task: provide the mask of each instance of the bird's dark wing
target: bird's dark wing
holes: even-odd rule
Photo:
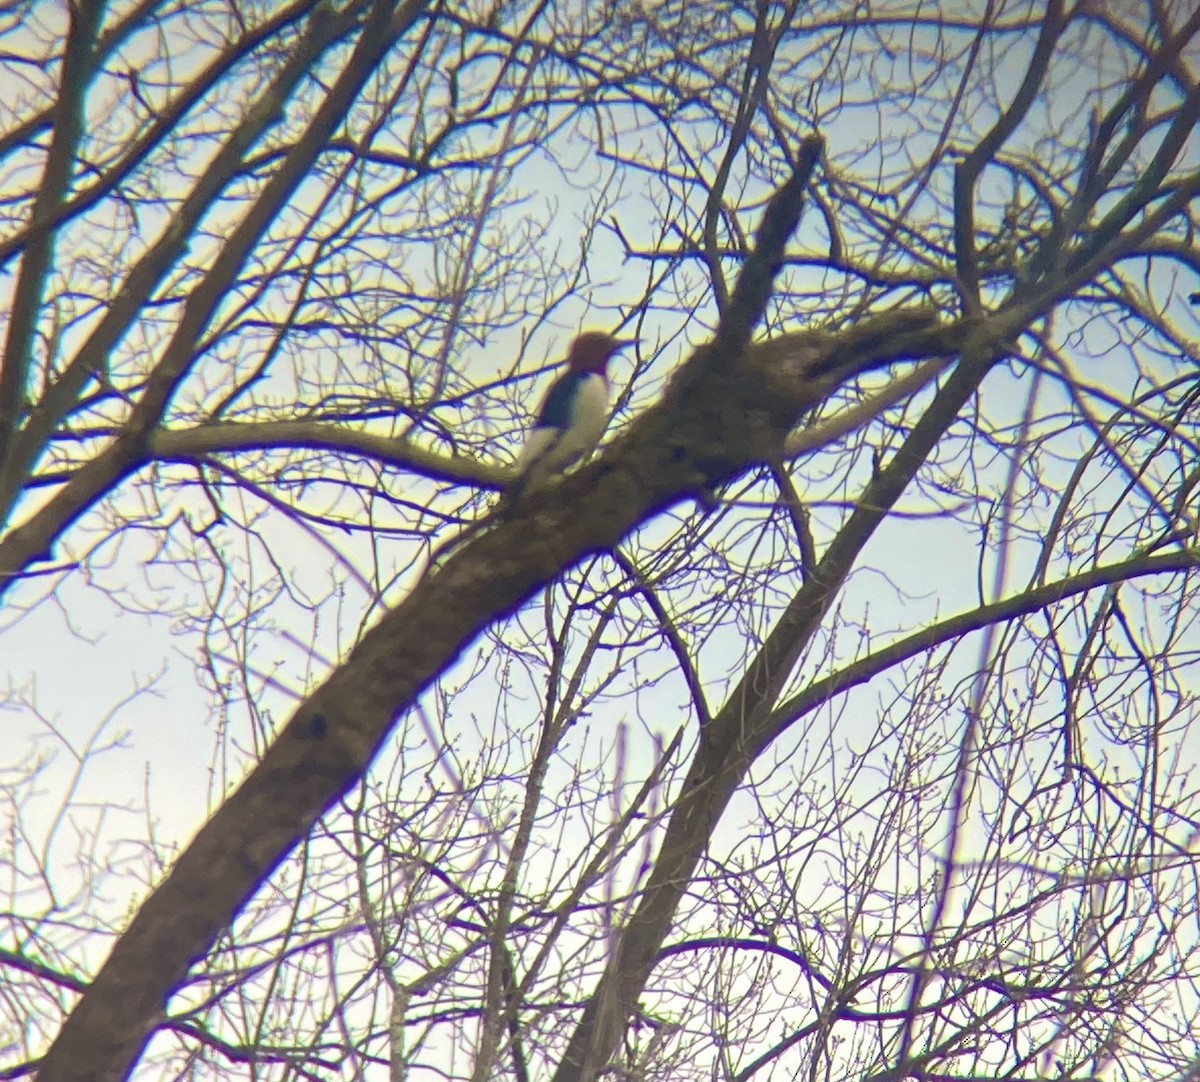
[[[567,371],[550,387],[538,413],[534,427],[564,429],[570,425],[572,404],[579,383],[587,373]]]

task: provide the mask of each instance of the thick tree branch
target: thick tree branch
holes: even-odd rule
[[[875,419],[886,410],[912,395],[934,381],[950,365],[950,358],[933,358],[913,368],[859,402],[813,425],[799,428],[788,437],[785,448],[786,456],[790,458],[824,447]]]
[[[412,471],[432,480],[500,490],[513,479],[513,469],[466,458],[449,456],[425,449],[405,440],[370,433],[331,422],[298,420],[248,423],[229,422],[203,425],[188,429],[159,431],[149,438],[148,450],[155,460],[195,462],[216,454],[277,448],[345,451],[391,466]]]
[[[304,134],[213,262],[211,271],[190,297],[174,337],[123,434],[107,452],[82,469],[46,507],[64,525],[145,459],[145,441],[187,367],[194,343],[216,307],[237,267],[305,176],[331,130],[335,129],[391,46],[424,8],[420,0],[410,0],[396,8],[393,0],[375,0],[354,51]],[[180,985],[189,967],[231,917],[236,907],[208,906],[197,923],[195,911],[165,917],[149,903],[130,928],[113,953],[52,1044],[38,1074],[43,1082],[77,1079],[98,1082],[125,1077],[163,1014],[171,991]],[[244,899],[262,871],[279,859],[253,843],[246,850],[228,852],[226,866],[200,869],[203,883],[194,885],[193,903],[213,896]],[[151,898],[171,898],[179,882],[171,876]],[[0,590],[9,583],[0,567]],[[281,809],[292,802],[286,795],[279,800]],[[4,545],[20,537],[16,530]]]
[[[82,127],[85,92],[95,71],[93,51],[106,4],[98,2],[70,5],[71,18],[61,69],[59,93],[53,121],[54,130],[38,192],[32,208],[27,239],[12,300],[0,371],[0,477],[10,468],[10,449],[14,433],[25,410],[26,387],[32,358],[34,333],[54,246],[54,226],[71,178]],[[0,522],[5,517],[0,503]]]
[[[1146,576],[1186,572],[1200,567],[1200,548],[1188,548],[1154,555],[1140,555],[1118,563],[1094,568],[1075,576],[1028,590],[1001,601],[975,608],[914,633],[807,687],[803,692],[780,704],[771,721],[771,740],[776,739],[808,712],[832,698],[866,682],[897,664],[997,622],[1018,619],[1090,590]]]

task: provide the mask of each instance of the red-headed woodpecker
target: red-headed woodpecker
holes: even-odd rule
[[[549,389],[540,407],[533,427],[517,460],[518,479],[509,489],[513,496],[540,486],[594,448],[607,427],[609,408],[609,386],[606,369],[613,354],[627,343],[605,332],[589,331],[579,335],[572,344],[567,360],[567,369]]]

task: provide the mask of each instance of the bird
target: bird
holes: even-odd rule
[[[538,410],[535,421],[516,462],[517,480],[508,487],[510,499],[542,486],[595,447],[607,426],[610,391],[607,368],[612,356],[629,343],[601,331],[585,331],[573,341],[567,356],[567,369],[549,388]]]

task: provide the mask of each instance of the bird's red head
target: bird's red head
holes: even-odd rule
[[[605,373],[610,359],[615,352],[623,347],[626,343],[605,332],[589,331],[579,335],[572,344],[568,357],[568,365],[572,371],[593,372]]]

